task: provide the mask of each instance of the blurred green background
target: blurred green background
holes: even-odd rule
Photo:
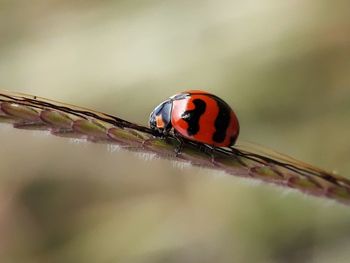
[[[131,1],[97,0],[79,1],[18,1],[0,0],[0,84],[3,89],[32,94],[99,110],[142,124],[147,124],[149,112],[160,102],[169,96],[186,89],[203,89],[221,96],[236,110],[241,122],[241,140],[256,142],[329,170],[335,170],[345,176],[350,176],[350,120],[350,1],[231,1],[227,0]],[[35,263],[48,262],[146,262],[350,262],[350,209],[342,205],[272,186],[192,167],[183,167],[165,160],[149,160],[144,156],[122,151],[112,152],[104,145],[82,143],[37,132],[16,130],[7,125],[0,125],[0,259],[2,263],[23,262]]]

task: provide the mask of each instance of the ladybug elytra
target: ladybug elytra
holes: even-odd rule
[[[149,124],[151,129],[157,130],[160,134],[167,135],[173,128],[175,133],[181,136],[194,141],[207,144],[216,147],[228,147],[234,145],[239,133],[239,123],[235,113],[228,104],[218,97],[212,94],[198,90],[190,90],[174,95],[156,107],[150,115]]]

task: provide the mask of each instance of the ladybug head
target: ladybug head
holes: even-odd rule
[[[149,125],[151,129],[159,131],[159,132],[165,134],[167,133],[172,129],[171,120],[172,100],[168,100],[163,102],[154,109],[150,115],[149,121]]]

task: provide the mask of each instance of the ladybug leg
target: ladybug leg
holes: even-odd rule
[[[211,148],[210,146],[210,151],[209,152],[211,159],[211,163],[215,165],[216,164],[215,157],[215,148],[213,145]]]
[[[178,142],[178,144],[175,149],[175,156],[178,157],[180,155],[184,145],[184,142],[182,138],[178,136],[175,136],[175,137]]]
[[[184,141],[182,137],[174,130],[173,132],[173,136],[176,140],[178,143],[174,151],[175,151],[175,156],[178,157],[180,155],[184,145]]]
[[[212,164],[215,164],[216,163],[215,158],[215,148],[214,146],[211,150],[210,154],[211,156],[211,160]]]
[[[207,148],[203,151],[211,158],[211,163],[214,165],[218,165],[218,164],[215,159],[215,155],[216,147],[214,146],[209,145],[205,145],[206,147]]]

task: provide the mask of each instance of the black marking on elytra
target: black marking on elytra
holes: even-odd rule
[[[237,136],[231,136],[230,141],[230,145],[234,145],[237,139]]]
[[[230,114],[231,112],[229,106],[225,103],[224,103],[220,100],[216,100],[219,111],[215,121],[215,126],[216,130],[212,137],[213,141],[219,143],[223,142],[225,140],[227,129],[229,125],[230,119]]]
[[[189,136],[192,136],[198,133],[199,129],[200,129],[199,122],[200,117],[203,115],[206,109],[206,104],[203,100],[199,99],[194,99],[192,102],[195,106],[196,107],[192,110],[185,111],[181,116],[182,119],[188,123],[188,127],[187,132]]]

